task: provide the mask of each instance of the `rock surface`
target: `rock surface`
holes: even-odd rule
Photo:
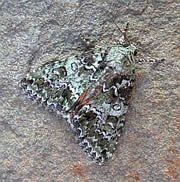
[[[101,1],[91,0],[87,1],[79,0],[47,0],[41,1],[11,0],[1,0],[0,5],[0,119],[0,181],[22,181],[75,182],[91,182],[152,181],[179,181],[180,161],[180,118],[180,49],[179,45],[180,33],[180,18],[179,14],[180,6],[177,0],[155,0],[147,2],[147,8],[142,11],[146,4],[144,1],[134,1],[117,0]],[[102,36],[117,37],[119,33],[112,19],[121,27],[125,27],[125,23],[129,22],[128,36],[131,41],[135,42],[138,48],[138,57],[146,59],[166,59],[162,64],[144,64],[136,73],[137,77],[136,84],[131,101],[131,106],[128,113],[126,125],[123,136],[119,139],[119,143],[113,157],[102,166],[95,163],[84,153],[76,142],[69,126],[64,120],[34,104],[24,96],[19,87],[19,81],[24,77],[30,66],[36,67],[56,56],[67,55],[78,52],[77,48],[80,43],[79,35],[89,35],[96,41]]]

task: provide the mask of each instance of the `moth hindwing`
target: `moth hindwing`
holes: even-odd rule
[[[35,71],[27,75],[28,76],[21,81],[21,86],[28,95],[39,103],[43,104],[57,112],[67,119],[78,138],[80,144],[89,155],[100,163],[111,157],[116,145],[118,142],[118,138],[125,122],[125,117],[128,107],[128,101],[130,97],[135,78],[133,65],[129,59],[136,49],[134,45],[129,45],[127,48],[121,45],[117,45],[112,47],[108,47],[104,46],[100,47],[95,47],[94,50],[88,53],[83,53],[79,56],[72,56],[62,60],[55,60],[40,67]]]

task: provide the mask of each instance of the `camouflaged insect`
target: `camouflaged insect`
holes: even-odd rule
[[[136,49],[132,44],[127,47],[120,45],[109,47],[95,47],[92,52],[84,52],[79,56],[73,56],[60,60],[55,60],[44,65],[37,69],[36,71],[29,74],[21,82],[22,87],[26,93],[32,98],[52,109],[67,119],[78,138],[80,145],[91,157],[95,159],[100,163],[104,162],[104,160],[111,157],[116,145],[118,142],[118,138],[125,123],[125,117],[128,107],[128,101],[130,97],[133,86],[133,83],[135,79],[134,71],[134,66],[131,62],[130,58],[134,53]]]

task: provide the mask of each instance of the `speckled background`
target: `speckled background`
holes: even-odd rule
[[[0,7],[0,182],[40,182],[110,182],[159,181],[163,182],[172,181],[180,181],[180,96],[180,13],[180,3],[176,0],[149,0],[146,10],[140,14],[146,3],[142,0],[91,0],[87,1],[83,0],[0,0]],[[81,149],[76,142],[68,124],[62,119],[33,103],[24,96],[19,88],[19,82],[25,75],[30,66],[35,67],[41,65],[55,56],[67,55],[78,52],[77,47],[81,44],[78,38],[79,34],[91,36],[95,41],[103,35],[116,37],[117,29],[112,22],[113,17],[122,29],[128,21],[130,25],[128,33],[129,39],[137,44],[139,58],[152,59],[166,59],[166,61],[157,65],[145,64],[136,72],[137,78],[136,84],[131,101],[131,105],[127,117],[126,127],[113,156],[104,166],[99,166],[91,160]]]

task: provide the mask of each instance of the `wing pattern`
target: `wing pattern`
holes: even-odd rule
[[[21,85],[26,94],[32,99],[58,113],[68,120],[76,136],[78,137],[80,145],[89,155],[100,163],[104,162],[104,160],[111,157],[116,145],[118,142],[118,138],[125,123],[125,117],[128,107],[128,101],[130,97],[135,78],[134,69],[134,65],[130,62],[130,58],[136,49],[134,45],[130,45],[124,48],[121,44],[116,46],[96,48],[91,52],[83,54],[79,56],[72,56],[62,60],[54,60],[43,65],[33,72],[28,74],[26,78],[21,81]]]

